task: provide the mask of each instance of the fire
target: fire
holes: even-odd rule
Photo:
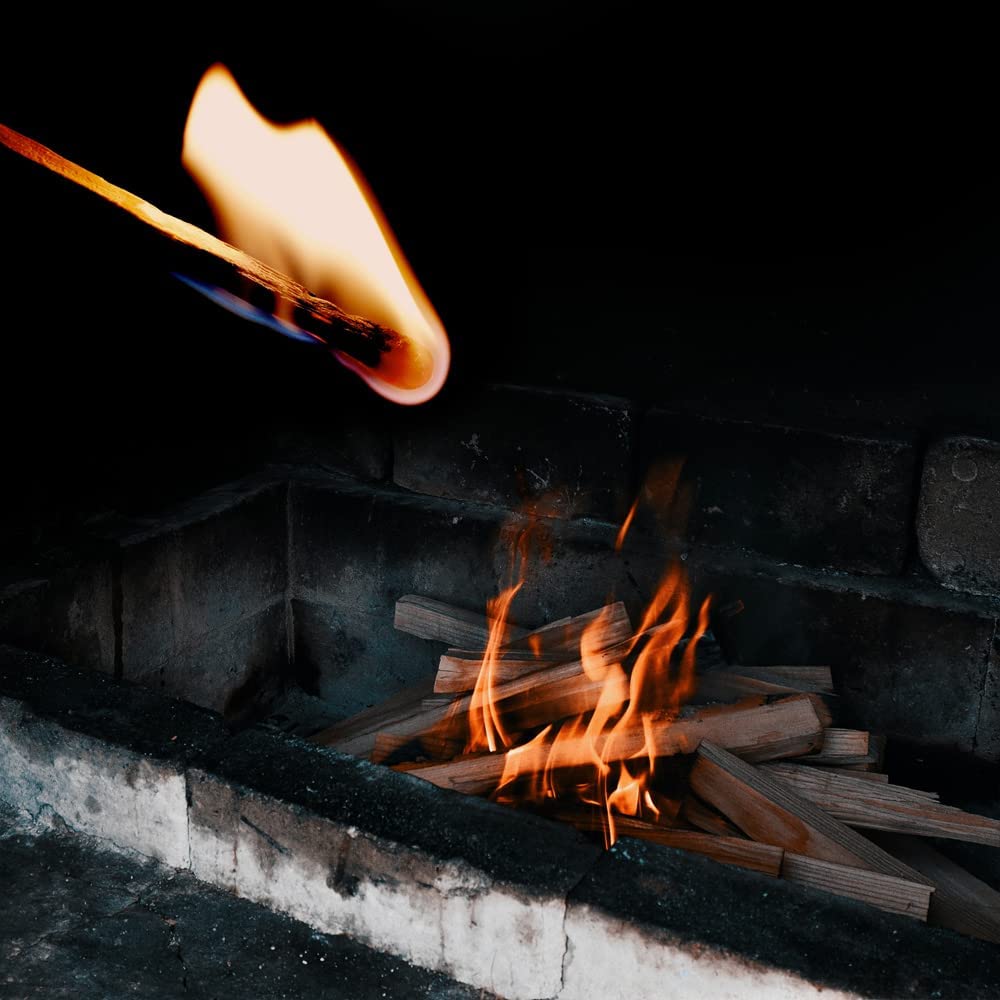
[[[679,564],[669,568],[645,610],[638,628],[624,644],[613,647],[613,659],[606,647],[606,618],[612,614],[611,603],[582,633],[579,645],[579,670],[600,687],[594,709],[551,724],[506,753],[503,774],[493,798],[508,804],[532,804],[557,811],[599,810],[606,846],[616,842],[616,816],[635,817],[654,824],[675,817],[678,806],[655,789],[657,753],[656,732],[672,722],[695,692],[696,645],[707,629],[710,599],[706,598],[693,615],[687,578]],[[470,739],[465,752],[495,751],[518,742],[505,728],[503,705],[494,701],[493,671],[507,630],[511,604],[524,582],[530,545],[527,531],[521,534],[512,551],[511,581],[487,607],[493,625],[468,716]],[[627,525],[620,534],[615,547],[620,549]]]
[[[450,363],[450,348],[442,323],[410,268],[366,183],[316,120],[284,125],[271,123],[253,108],[226,67],[215,65],[203,76],[193,99],[184,133],[183,162],[210,201],[224,239],[295,279],[348,312],[361,315],[398,332],[404,347],[391,351],[375,369],[342,352],[334,352],[339,361],[362,377],[377,392],[396,403],[415,404],[429,400],[443,385]]]

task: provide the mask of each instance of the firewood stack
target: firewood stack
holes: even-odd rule
[[[728,667],[708,637],[698,644],[697,688],[690,704],[651,725],[652,754],[641,729],[605,744],[607,759],[630,761],[648,754],[658,768],[675,765],[670,797],[673,808],[656,810],[654,821],[634,815],[613,815],[613,837],[641,838],[834,893],[987,940],[1000,942],[1000,894],[918,838],[945,838],[1000,847],[1000,822],[941,804],[936,793],[894,785],[882,771],[883,739],[874,733],[834,727],[831,706],[835,704],[829,667]],[[625,661],[638,640],[622,603],[529,631],[426,598],[408,595],[397,602],[394,627],[409,634],[449,645],[434,676],[314,736],[315,742],[384,764],[440,786],[473,795],[497,796],[513,754],[531,751],[543,757],[551,724],[594,713],[605,685],[591,667]],[[469,754],[467,719],[474,704],[491,630],[503,629],[502,643],[491,658],[491,701],[517,739],[513,747]],[[587,831],[609,833],[606,808],[558,797],[530,807]],[[575,732],[560,743],[560,753],[576,760],[574,741],[586,739]],[[579,656],[585,631],[590,658],[586,670]]]

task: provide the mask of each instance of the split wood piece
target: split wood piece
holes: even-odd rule
[[[770,772],[804,798],[814,803],[830,815],[853,827],[944,838],[1000,847],[1000,821],[942,804],[926,797],[932,794],[890,785],[870,785],[840,776],[823,776],[818,781],[797,775],[796,769],[809,772],[809,768],[790,768]]]
[[[693,826],[704,832],[718,836],[745,838],[744,834],[723,815],[703,802],[694,795],[688,794],[682,802],[680,817]]]
[[[452,606],[444,602],[417,595],[406,595],[396,600],[394,626],[397,630],[425,639],[447,643],[449,646],[478,648],[486,646],[489,640],[491,624],[495,621],[481,614]],[[507,623],[504,634],[506,638],[517,638],[527,634],[527,630]]]
[[[671,721],[662,720],[653,724],[656,757],[664,757],[694,752],[703,740],[711,740],[750,760],[759,761],[798,756],[819,744],[823,729],[808,695],[795,695],[769,704],[726,713],[715,713]],[[511,754],[518,754],[523,747],[506,752],[464,756],[447,762],[415,768],[410,773],[439,786],[470,794],[488,794],[497,788]],[[612,746],[602,748],[607,761],[625,760],[644,752],[645,735],[641,730],[618,737]],[[588,741],[582,737],[572,737],[559,742],[561,759],[588,760],[591,752]]]
[[[805,767],[800,761],[790,762],[784,761],[761,765],[766,772],[787,781],[804,795],[808,789],[859,798],[873,798],[883,800],[938,803],[939,793],[888,783],[888,776],[873,772],[843,770],[825,767]]]
[[[415,737],[410,735],[398,735],[382,732],[376,733],[374,746],[369,758],[373,763],[382,764],[399,751],[409,747],[416,747],[417,754],[433,761],[441,761],[450,759],[461,753],[464,747],[464,742],[435,731],[431,731]]]
[[[512,639],[500,648],[501,653],[530,653],[543,660],[562,662],[579,657],[581,640],[585,632],[600,620],[598,632],[591,636],[597,648],[605,648],[629,639],[634,632],[625,605],[620,601],[583,614],[559,620]]]
[[[825,731],[822,749],[817,754],[811,755],[802,762],[812,765],[829,765],[847,768],[862,768],[866,770],[881,770],[885,744],[884,737],[867,731],[838,728],[829,728]]]
[[[1000,893],[918,838],[895,835],[886,835],[881,838],[883,846],[901,860],[927,877],[936,888],[930,902],[928,922],[933,925],[947,928],[985,940],[1000,944]]]
[[[845,768],[822,765],[811,765],[811,770],[821,774],[827,773],[847,775],[858,779],[881,783],[889,783],[889,775],[876,771],[871,771],[853,768]]]
[[[829,667],[778,667],[770,668],[741,666],[727,669],[715,669],[700,674],[697,680],[696,701],[724,701],[755,694],[780,694],[802,692],[833,693],[831,673]]]
[[[310,737],[311,741],[354,756],[367,756],[374,750],[377,734],[381,732],[411,736],[415,736],[427,728],[426,720],[430,711],[425,702],[432,690],[433,678],[426,678],[385,701],[321,731]],[[420,720],[407,728],[407,723],[414,718]],[[442,716],[447,710],[446,706],[437,708]]]
[[[697,795],[722,812],[753,839],[776,845],[793,852],[851,867],[859,867],[919,883],[927,883],[926,879],[850,828],[760,769],[750,765],[714,742],[702,741],[690,777],[691,788]]]
[[[589,628],[588,643],[595,652],[621,648],[619,658],[627,654],[633,630],[624,603],[618,603],[554,623],[521,636],[498,650],[494,667],[494,683],[501,684],[525,675],[571,660],[579,661],[581,639]],[[440,659],[434,690],[441,693],[463,693],[474,690],[485,656],[485,650],[449,649]]]
[[[877,907],[888,912],[900,914],[926,922],[932,898],[936,894],[932,886],[869,870],[835,863],[785,851],[781,867],[781,877],[786,880],[857,900]]]
[[[390,370],[397,362],[383,361],[390,352],[401,353],[413,350],[412,345],[397,332],[365,318],[351,315],[332,303],[313,294],[298,282],[192,224],[163,212],[150,203],[56,153],[44,145],[0,124],[0,145],[101,197],[146,225],[161,241],[169,256],[169,267],[218,285],[231,286],[246,282],[290,304],[294,311],[294,321],[330,348],[344,351],[370,367],[378,368],[382,361]]]
[[[615,832],[618,837],[631,837],[705,856],[720,863],[741,867],[777,877],[781,869],[783,852],[781,848],[737,837],[711,835],[697,830],[688,830],[647,822],[627,816],[614,815]],[[558,810],[549,814],[553,818],[590,832],[601,832],[605,827],[605,818],[593,810]]]

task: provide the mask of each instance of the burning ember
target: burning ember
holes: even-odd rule
[[[266,120],[250,104],[227,69],[217,64],[205,74],[193,98],[184,135],[183,162],[210,201],[223,238],[349,312],[361,315],[399,334],[406,345],[375,368],[341,350],[333,351],[338,360],[362,377],[375,391],[399,404],[424,403],[440,389],[448,372],[450,357],[448,340],[440,320],[408,264],[379,207],[357,169],[315,120],[280,126]],[[278,304],[279,331],[295,330],[287,304]]]

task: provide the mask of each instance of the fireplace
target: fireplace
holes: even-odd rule
[[[519,175],[502,207],[483,209],[488,233],[519,198],[553,228],[529,239],[470,240],[434,166],[409,160],[371,178],[401,212],[399,230],[453,338],[453,371],[435,398],[400,407],[304,344],[249,326],[161,272],[159,252],[131,224],[7,158],[1,164],[18,204],[9,225],[20,248],[11,327],[43,331],[12,343],[13,371],[36,378],[34,406],[5,401],[13,485],[2,498],[3,577],[0,598],[0,797],[38,824],[55,824],[146,854],[331,933],[341,933],[504,997],[655,996],[666,977],[683,977],[688,992],[874,995],[994,995],[999,981],[994,946],[804,887],[628,837],[613,844],[535,814],[452,793],[404,773],[318,747],[309,738],[434,676],[447,646],[392,627],[398,600],[414,594],[481,616],[506,575],[509,541],[540,506],[551,553],[527,573],[511,617],[527,630],[620,600],[637,623],[668,564],[683,565],[695,608],[710,594],[713,651],[734,670],[773,665],[831,669],[838,727],[887,737],[885,768],[892,780],[979,815],[998,817],[1000,580],[996,518],[1000,439],[982,334],[995,319],[985,224],[971,184],[957,211],[932,203],[917,225],[903,211],[858,235],[851,225],[882,202],[873,194],[836,226],[851,192],[802,221],[789,205],[774,223],[745,191],[714,204],[706,226],[744,235],[722,250],[699,233],[714,182],[680,178],[687,197],[668,250],[643,243],[645,216],[634,213],[623,249],[611,195],[598,197],[595,248],[581,210],[595,177],[609,172],[621,191],[633,175],[605,152],[579,179],[547,177],[544,196]],[[103,336],[84,337],[71,320],[46,314],[54,249],[79,239],[87,250],[59,281],[59,296],[83,317],[104,316]],[[83,162],[146,193],[141,170],[108,135],[79,137]],[[999,886],[996,851],[980,844],[936,844],[987,888]],[[154,171],[153,199],[209,226],[190,184]],[[666,468],[676,477],[666,501],[648,503],[616,546],[633,501]],[[449,164],[462,163],[462,142],[436,122]],[[545,114],[527,129],[553,163]],[[258,67],[247,92],[257,99],[275,70]],[[519,158],[508,153],[487,177],[492,188]],[[473,203],[478,187],[458,168],[460,194]],[[421,93],[439,98],[448,89],[433,75]],[[280,119],[302,115],[287,89]],[[32,132],[31,102],[11,124]],[[55,126],[37,136],[66,152]],[[590,146],[581,112],[575,150]],[[30,415],[53,408],[60,429]],[[959,245],[943,264],[935,247]]]

